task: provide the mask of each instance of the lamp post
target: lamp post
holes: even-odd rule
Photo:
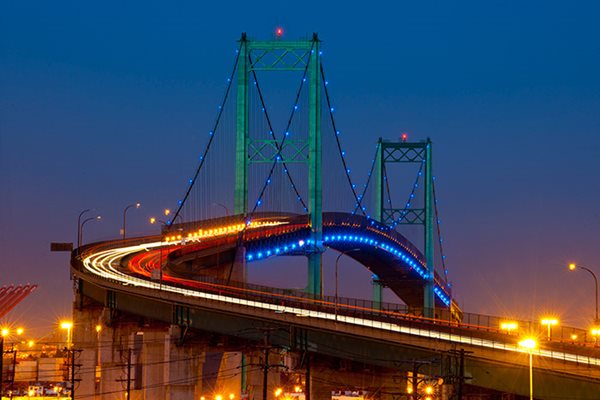
[[[226,206],[224,204],[215,202],[213,205],[219,206],[224,209],[227,217],[231,216],[230,215],[229,208]]]
[[[60,328],[66,330],[67,330],[67,349],[71,350],[72,344],[72,331],[73,323],[69,321],[62,321],[60,324]]]
[[[533,366],[532,362],[533,358],[533,351],[537,346],[537,341],[532,338],[526,338],[518,343],[519,346],[527,350],[529,354],[529,396],[530,400],[533,400]]]
[[[0,398],[2,398],[3,394],[3,383],[4,381],[2,371],[3,373],[3,366],[4,344],[4,338],[9,334],[9,330],[6,328],[2,328],[0,338]]]
[[[547,339],[550,340],[551,340],[551,327],[557,325],[559,321],[555,318],[542,318],[541,321],[541,325],[546,326],[547,326]]]
[[[123,213],[123,222],[122,235],[124,241],[126,237],[126,214],[128,209],[135,207],[136,209],[141,207],[141,203],[138,202],[134,204],[131,204],[125,207]]]
[[[339,261],[342,256],[352,252],[360,250],[361,249],[355,248],[343,251],[340,252],[335,261],[335,304],[334,308],[335,312],[335,321],[337,321],[338,317],[338,277]]]
[[[572,271],[578,268],[586,271],[589,272],[592,276],[594,280],[595,284],[595,316],[594,323],[596,326],[600,324],[600,321],[598,311],[598,280],[594,272],[590,269],[580,265],[574,264],[576,263],[572,263],[568,266],[570,271]]]
[[[79,231],[78,246],[79,248],[82,244],[83,240],[83,229],[85,224],[90,221],[96,220],[100,220],[102,217],[99,215],[95,216],[97,217],[93,217],[87,218],[81,223]]]
[[[80,244],[81,236],[81,219],[84,214],[92,210],[90,209],[86,209],[82,211],[81,212],[78,217],[77,232],[77,247],[80,247],[81,243]]]
[[[162,267],[162,254],[163,232],[161,227],[160,237],[159,254],[159,261],[158,265],[159,275],[157,278],[153,274],[153,279],[159,278],[159,290],[163,289],[162,288],[162,280],[163,276]],[[149,220],[150,224],[160,223],[164,227],[168,226],[168,222],[152,217]],[[170,210],[166,209],[164,211],[165,216],[170,215]]]

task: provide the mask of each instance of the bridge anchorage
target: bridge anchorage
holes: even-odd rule
[[[71,264],[76,290],[74,339],[83,349],[82,358],[87,370],[101,371],[92,379],[82,379],[81,392],[104,399],[105,393],[114,392],[115,372],[110,368],[118,354],[126,354],[137,365],[132,389],[139,397],[180,399],[254,396],[275,391],[282,368],[290,372],[306,399],[327,399],[340,386],[314,377],[337,374],[358,382],[357,365],[383,376],[369,391],[378,399],[411,398],[421,382],[438,382],[438,398],[450,398],[453,388],[466,377],[447,365],[455,350],[464,348],[467,355],[460,369],[471,374],[474,386],[512,393],[527,393],[527,361],[513,339],[490,325],[485,327],[465,321],[463,312],[452,299],[442,255],[443,274],[434,271],[436,216],[431,140],[417,143],[378,140],[368,180],[359,194],[346,160],[323,67],[318,35],[302,41],[255,41],[243,33],[222,103],[197,167],[171,219],[166,222],[160,235],[89,244],[73,251]],[[322,253],[330,248],[356,260],[372,272],[375,285],[372,301],[325,296],[322,287]],[[247,273],[252,264],[269,258],[293,255],[307,256],[308,263],[306,290],[272,288],[251,283]],[[574,378],[559,379],[559,391],[579,385],[586,394],[600,377],[600,355],[582,357],[581,351],[552,344],[550,353],[540,353],[552,368],[538,369],[539,377],[554,376],[553,367],[576,359]],[[265,98],[282,96],[279,86],[271,92],[262,83],[262,75],[276,71],[296,74],[296,90],[289,113],[277,131],[278,122]],[[393,179],[391,164],[419,167],[407,200],[402,207],[394,207],[390,186]],[[423,226],[423,251],[396,229],[405,225]],[[410,387],[408,380],[416,361],[428,360],[441,371],[417,372]],[[385,285],[406,304],[383,303],[381,289]],[[514,386],[509,388],[494,375],[500,370]],[[101,347],[108,339],[119,344]]]

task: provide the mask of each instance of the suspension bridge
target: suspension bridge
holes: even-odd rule
[[[382,368],[398,368],[398,360],[418,360],[460,348],[473,352],[467,363],[474,386],[511,393],[527,392],[526,361],[514,335],[500,331],[497,322],[476,323],[454,302],[441,238],[433,170],[431,141],[409,142],[405,136],[396,141],[377,140],[369,169],[359,183],[349,164],[322,61],[321,42],[316,33],[308,40],[251,40],[244,33],[239,41],[234,62],[217,115],[197,164],[174,211],[164,219],[160,235],[89,244],[74,250],[71,263],[77,294],[76,311],[82,325],[100,322],[117,332],[120,313],[176,325],[178,343],[183,344],[192,330],[206,331],[252,341],[262,341],[261,329],[281,329],[289,333],[283,337],[271,335],[269,345],[277,344],[296,351],[367,362]],[[534,352],[542,362],[535,375],[547,385],[539,391],[539,398],[551,398],[552,393],[579,393],[581,399],[591,399],[600,386],[600,351],[568,342],[562,336],[553,338]],[[322,274],[323,252],[334,251],[351,258],[369,270],[372,277],[372,300],[358,300],[324,295]],[[265,259],[297,255],[307,259],[304,290],[267,287],[248,281],[248,271]],[[239,385],[243,394],[248,392],[247,361],[242,355]],[[402,302],[384,303],[382,295],[385,286]],[[81,330],[80,342],[86,345],[100,339]],[[465,379],[464,375],[446,383],[462,388]],[[199,394],[194,382],[186,384],[186,393]],[[87,391],[98,394],[98,385],[89,384]],[[270,75],[276,75],[274,88],[268,85]],[[308,372],[305,391],[310,396]],[[349,349],[362,349],[349,356]],[[281,261],[282,272],[288,263]]]

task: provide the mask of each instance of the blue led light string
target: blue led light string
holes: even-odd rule
[[[189,185],[187,190],[183,199],[178,201],[178,207],[173,216],[173,218],[167,221],[167,227],[170,227],[173,221],[179,216],[184,205],[188,198],[202,168],[205,162],[208,153],[211,147],[225,107],[225,104],[229,95],[232,84],[234,79],[234,75],[237,69],[240,55],[240,51],[243,41],[240,41],[239,47],[236,51],[236,56],[233,68],[229,78],[228,79],[228,83],[223,100],[220,105],[218,114],[212,129],[209,133],[210,137],[202,156],[200,158],[200,162],[193,178],[189,180]]]
[[[252,69],[253,78],[261,104],[269,129],[269,133],[274,141],[277,152],[276,160],[278,156],[293,189],[298,201],[302,204],[303,209],[307,209],[307,206],[299,192],[299,191],[293,179],[285,161],[281,153],[283,149],[279,144],[274,132],[274,130],[271,121],[257,77],[256,71]],[[297,109],[297,105],[299,100],[300,90],[296,97],[292,114],[289,119],[287,127],[283,135],[288,132],[293,118],[293,112]],[[250,64],[252,62],[250,55],[249,57]],[[300,89],[302,88],[302,83]],[[305,75],[303,77],[304,80]],[[283,146],[283,139],[282,144]]]
[[[320,69],[322,80],[325,84],[323,85],[330,117],[340,157],[341,158],[345,173],[356,203],[356,204],[361,210],[362,214],[366,216],[366,208],[362,204],[361,200],[358,196],[355,189],[356,185],[352,183],[350,175],[350,170],[347,165],[344,155],[346,153],[342,149],[341,144],[339,138],[339,131],[337,130],[335,120],[333,114],[334,109],[331,104],[329,93],[327,89],[327,82],[325,78],[323,65],[321,63]]]
[[[324,232],[323,243],[328,246],[334,246],[334,242],[343,243],[351,243],[356,246],[374,248],[383,251],[400,260],[424,280],[428,274],[423,262],[392,237],[387,236],[380,234],[362,234],[355,232],[339,232]],[[249,262],[265,259],[274,256],[289,254],[293,254],[298,249],[311,244],[310,236],[306,236],[302,233],[298,232],[295,238],[289,238],[283,243],[277,240],[266,240],[265,246],[251,248],[246,255],[246,260]],[[435,295],[447,306],[450,306],[451,300],[450,293],[441,285],[436,281],[434,288]]]
[[[416,190],[418,187],[419,182],[421,175],[422,177],[422,172],[424,164],[424,162],[423,161],[420,165],[415,181],[412,187],[411,193],[409,194],[408,199],[406,203],[405,202],[406,206],[401,215],[397,220],[395,220],[391,227],[393,229],[403,220],[407,213],[408,209],[410,209],[412,200],[414,198]]]
[[[435,187],[435,177],[433,177],[433,192],[434,204],[436,224],[438,237],[438,241],[440,250],[442,265],[444,276],[445,282],[448,286],[448,271],[445,262],[446,256],[443,249],[443,242],[440,225],[441,223],[439,216],[437,202]]]
[[[363,186],[363,191],[359,198],[363,200],[367,192],[376,163],[377,155],[377,153],[381,144],[378,142],[376,146],[375,156],[373,157],[371,167],[369,172],[368,173],[367,181],[366,182]],[[356,204],[354,209],[352,212],[353,216],[359,208],[359,204]]]
[[[314,51],[314,42],[313,42],[303,74],[288,121],[281,142],[278,147],[278,150],[276,154],[268,176],[264,183],[257,200],[254,205],[247,218],[247,224],[248,224],[257,208],[261,206],[266,189],[270,185],[276,165],[281,162],[281,151],[289,134],[289,130],[293,120],[295,112],[298,108],[298,104],[304,83],[305,82],[311,57]],[[307,206],[303,203],[305,212],[308,211]],[[289,172],[286,167],[286,173]]]

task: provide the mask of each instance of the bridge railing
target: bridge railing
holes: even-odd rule
[[[403,304],[388,302],[375,302],[365,299],[329,296],[323,296],[316,298],[300,289],[292,289],[278,288],[241,282],[223,280],[212,276],[199,275],[195,277],[193,281],[214,285],[213,290],[222,292],[233,288],[238,289],[236,294],[248,299],[274,302],[278,302],[283,305],[304,307],[319,311],[329,312],[336,311],[340,315],[371,318],[376,317],[383,321],[401,317],[415,321],[472,330],[515,337],[515,340],[524,335],[536,335],[542,340],[565,343],[576,345],[596,345],[596,338],[592,336],[584,329],[565,326],[559,326],[551,329],[549,339],[547,326],[535,322],[473,313],[464,313],[462,321],[457,321],[451,317],[449,310],[443,309],[435,309],[436,318],[430,319],[424,317],[423,308],[409,307]],[[503,324],[509,321],[517,325],[511,329],[503,329]]]
[[[191,282],[207,284],[201,290],[228,294],[242,298],[330,313],[334,312],[339,315],[376,320],[378,321],[395,323],[398,319],[415,324],[435,324],[439,327],[475,331],[481,334],[501,335],[517,339],[524,334],[535,335],[549,343],[557,342],[571,346],[597,346],[597,338],[592,336],[584,329],[564,326],[552,327],[548,337],[548,328],[540,323],[465,312],[461,321],[452,320],[448,310],[436,309],[436,319],[423,318],[423,308],[412,308],[402,304],[387,302],[376,303],[371,300],[330,296],[316,298],[300,289],[292,289],[276,288],[260,285],[223,280],[215,277],[199,275],[192,281],[181,280],[182,284],[164,281],[165,284],[188,289]],[[116,242],[123,244],[122,240],[94,244],[82,248],[85,253],[113,247]],[[72,262],[81,263],[80,248],[73,252]],[[514,322],[518,325],[510,329],[502,329],[502,323],[508,321]],[[126,244],[141,244],[140,240],[128,239]],[[142,280],[151,280],[146,276],[137,276]],[[145,238],[144,242],[150,242],[156,239]],[[83,271],[82,265],[79,270]]]

